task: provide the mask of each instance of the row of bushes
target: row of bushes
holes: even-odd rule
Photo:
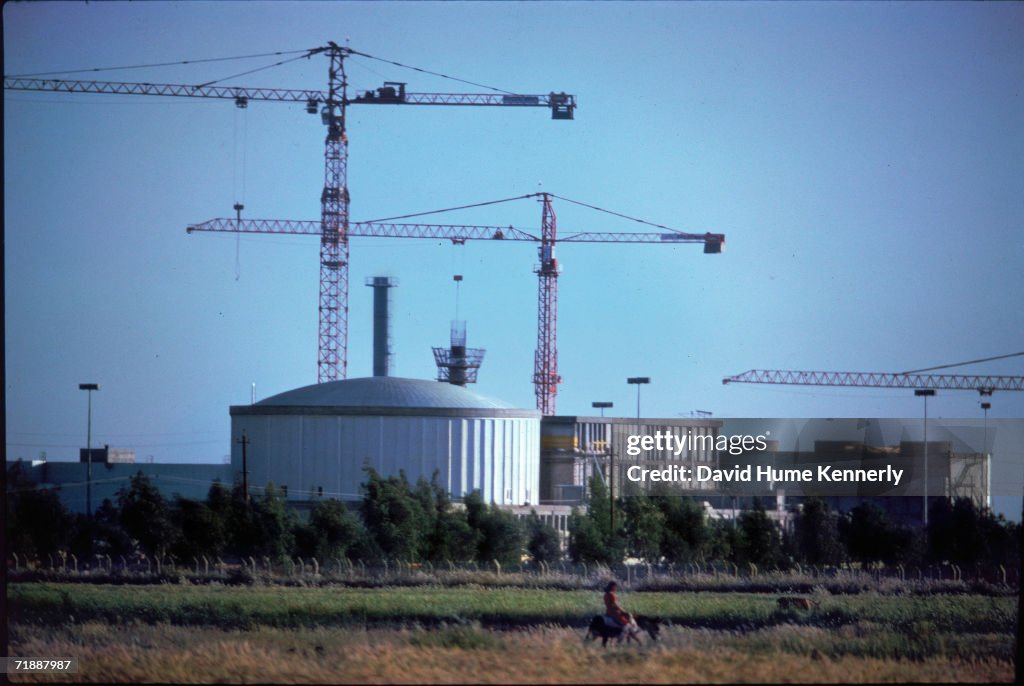
[[[610,567],[563,562],[549,565],[530,562],[514,565],[463,563],[441,565],[393,562],[366,563],[344,559],[299,559],[275,564],[266,559],[233,561],[201,559],[129,562],[125,559],[101,558],[82,560],[52,555],[44,560],[25,560],[12,555],[14,566],[7,571],[11,582],[84,583],[110,585],[189,585],[377,588],[452,587],[545,589],[552,590],[602,590],[610,577],[620,580],[625,589],[642,592],[853,595],[866,594],[891,596],[926,595],[1011,595],[1019,588],[1020,568],[1000,566],[963,569],[953,565],[918,567],[800,567],[791,571],[761,570],[754,566],[743,567],[721,562],[704,565],[621,565]]]
[[[18,462],[8,468],[8,550],[25,557],[43,557],[67,550],[81,558],[141,554],[162,560],[167,556],[186,562],[205,556],[282,560],[299,558],[449,562],[517,564],[527,557],[540,564],[563,559],[560,535],[536,516],[519,521],[508,511],[485,503],[476,491],[455,505],[437,481],[409,483],[403,474],[385,477],[368,467],[357,511],[336,500],[319,500],[306,515],[299,515],[271,483],[259,498],[249,498],[239,483],[231,489],[214,482],[204,502],[178,497],[169,502],[141,471],[118,494],[116,503],[106,499],[91,518],[68,513],[54,492],[34,487]],[[823,501],[810,499],[795,516],[792,531],[782,531],[757,501],[735,521],[708,521],[698,501],[665,491],[642,497],[611,498],[602,481],[593,478],[587,507],[575,510],[569,521],[568,557],[578,563],[616,565],[628,558],[655,564],[680,564],[718,560],[737,565],[786,570],[801,564],[834,566],[849,562],[915,566],[950,564],[971,570],[981,564],[1017,566],[1019,559],[1021,526],[977,508],[969,499],[934,499],[927,531],[895,525],[878,506],[866,502],[847,513],[832,512]]]
[[[133,589],[132,594],[111,586],[56,584],[14,584],[9,593],[12,621],[49,624],[95,620],[120,624],[133,621],[235,627],[239,623],[284,627],[395,622],[432,623],[465,620],[513,624],[574,624],[585,620],[601,607],[600,593],[595,589],[573,591],[521,588],[474,590],[435,587],[423,588],[355,589],[316,588],[288,589],[273,587],[230,588],[155,586]],[[1015,598],[968,595],[933,597],[908,596],[888,597],[883,604],[869,595],[812,594],[817,606],[799,615],[779,608],[775,595],[714,593],[696,595],[654,591],[628,594],[628,606],[633,612],[656,615],[684,626],[732,630],[793,621],[801,616],[825,627],[856,623],[877,624],[912,632],[917,622],[926,618],[935,629],[975,633],[1011,633],[1015,622]]]
[[[930,504],[928,529],[906,527],[893,522],[882,508],[868,501],[844,513],[831,510],[823,500],[810,498],[794,513],[792,530],[785,531],[772,520],[758,499],[734,521],[708,520],[697,500],[674,494],[669,486],[643,497],[616,498],[614,518],[611,510],[613,503],[602,480],[591,479],[589,508],[573,514],[571,523],[570,554],[574,560],[614,564],[627,557],[653,562],[663,561],[675,563],[709,560],[725,560],[740,565],[752,564],[765,568],[789,569],[800,564],[835,566],[850,562],[865,564],[881,563],[906,566],[951,565],[974,570],[978,565],[1017,567],[1020,559],[1021,526],[985,509],[978,509],[971,500],[935,498]]]
[[[65,552],[87,560],[97,555],[147,557],[162,560],[169,557],[186,563],[198,558],[266,558],[277,561],[297,558],[426,561],[441,563],[446,561],[512,564],[521,562],[525,550],[537,561],[554,561],[561,556],[559,534],[534,516],[521,523],[510,512],[484,502],[477,491],[466,496],[458,506],[452,503],[442,486],[421,479],[411,486],[404,475],[385,477],[369,468],[357,512],[336,500],[320,500],[305,514],[288,507],[280,491],[269,483],[260,497],[249,497],[240,484],[230,489],[218,482],[212,485],[204,502],[178,496],[169,502],[141,471],[112,500],[105,500],[91,517],[69,514],[53,491],[36,488],[17,462],[8,469],[8,516],[6,524],[9,551],[24,558],[43,558]]]

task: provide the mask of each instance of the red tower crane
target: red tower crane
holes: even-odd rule
[[[229,99],[244,109],[250,100],[305,103],[307,113],[316,114],[319,109],[323,123],[326,127],[324,184],[321,194],[321,218],[316,232],[321,238],[318,347],[318,382],[347,378],[349,192],[347,188],[347,162],[346,107],[352,104],[549,107],[553,119],[572,120],[576,104],[574,95],[552,92],[546,95],[437,93],[407,93],[404,83],[387,82],[380,88],[349,98],[344,59],[352,55],[371,56],[330,42],[325,46],[309,49],[301,57],[323,54],[329,58],[328,91],[226,86],[90,81],[5,77],[4,88],[10,90],[47,91]]]
[[[486,205],[537,197],[542,205],[540,234],[509,226],[406,223],[393,223],[388,221],[354,222],[349,224],[347,236],[367,237],[444,239],[459,244],[469,240],[531,242],[538,243],[539,263],[535,270],[538,276],[538,321],[533,380],[537,407],[545,415],[555,414],[557,389],[561,380],[557,365],[557,280],[560,272],[555,253],[556,243],[631,243],[673,245],[681,243],[700,243],[708,254],[720,253],[725,240],[725,235],[715,233],[693,234],[667,229],[661,232],[583,232],[558,235],[552,200],[556,198],[578,204],[584,204],[545,192],[479,204]],[[242,219],[237,217],[214,219],[187,227],[187,231],[316,235],[320,233],[320,225],[314,221],[259,219]],[[408,215],[402,219],[419,215]]]

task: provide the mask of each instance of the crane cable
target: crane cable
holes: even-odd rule
[[[553,197],[574,204],[605,213],[625,219],[676,233],[687,233],[680,230],[623,214],[602,208],[578,201],[570,199],[554,194],[549,194]]]
[[[444,209],[435,210],[392,217],[377,219],[366,222],[359,223],[380,223],[441,213],[491,205],[513,201],[533,197],[537,194],[528,194],[521,196],[466,205]]]
[[[515,197],[443,209],[372,220],[364,223],[375,223],[392,221],[479,207],[541,196],[545,193],[531,193]],[[548,193],[552,197],[567,202],[612,215],[618,217],[675,233],[686,234],[683,231],[609,210],[554,194]]]
[[[958,363],[943,365],[915,370],[899,373],[902,374],[914,374],[918,373],[968,365],[1020,356],[1024,356],[1024,351],[1015,353],[979,359]]]
[[[5,75],[6,78],[26,78],[65,74],[70,74],[124,70],[194,64],[247,59],[272,56],[277,56],[301,53],[306,56],[311,50],[302,50],[284,51],[229,57],[211,58],[170,62],[111,67],[108,67],[32,73],[25,74]]]
[[[266,70],[275,67],[309,57],[312,53],[305,51],[301,55],[288,59],[283,60],[267,65],[228,76],[217,79],[197,85],[195,88],[204,88],[217,83]]]
[[[512,95],[517,95],[514,92],[451,76],[421,68],[403,64],[398,62],[374,56],[348,48],[350,54],[364,57],[411,70],[447,79],[501,93]]]
[[[226,80],[254,73],[300,59],[306,58],[323,51],[323,48],[301,50],[283,51],[228,57],[210,58],[146,64],[91,68],[5,75],[5,78],[29,78],[47,76],[150,68],[219,62],[272,56],[297,55],[299,56],[272,64],[198,85],[204,87]],[[382,58],[347,48],[348,54],[360,56],[415,71],[509,95],[516,95],[515,92],[475,82]]]

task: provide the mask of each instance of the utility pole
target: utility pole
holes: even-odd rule
[[[242,473],[244,498],[247,507],[249,503],[248,472],[247,467],[247,446],[250,442],[243,430],[242,438],[235,441],[242,446],[242,459],[243,465]]]
[[[987,417],[988,411],[991,407],[991,402],[981,402],[981,407],[984,412],[984,427],[983,450],[983,456],[985,468],[985,487],[988,494],[986,498],[986,507],[991,507],[991,463],[989,454],[987,437],[988,433],[987,422]]]
[[[928,525],[928,446],[927,429],[927,398],[936,395],[935,389],[916,389],[914,392],[916,396],[924,398],[924,411],[923,428],[924,450],[924,470],[923,499],[923,522],[926,533]]]
[[[614,478],[615,465],[614,464],[614,447],[609,454],[609,481],[608,485],[609,495],[610,517],[610,534],[614,536],[615,524],[615,513],[614,490],[615,483]]]
[[[87,448],[86,452],[87,466],[86,514],[88,518],[92,518],[91,495],[92,469],[91,436],[91,395],[93,391],[98,391],[101,387],[96,383],[79,383],[79,389],[87,391],[88,397],[87,436]]]

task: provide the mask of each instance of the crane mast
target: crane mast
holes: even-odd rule
[[[557,386],[562,381],[557,370],[557,282],[559,270],[555,254],[556,232],[556,218],[551,203],[551,194],[541,193],[542,225],[541,244],[538,249],[539,261],[536,271],[539,280],[538,289],[538,318],[534,381],[537,408],[545,415],[555,415]]]
[[[348,280],[349,247],[348,240],[349,212],[349,195],[347,187],[347,138],[345,128],[346,79],[344,68],[344,51],[332,41],[327,51],[330,60],[328,96],[321,111],[322,121],[326,126],[324,187],[321,196],[321,236],[318,347],[318,379],[320,383],[347,378]]]

